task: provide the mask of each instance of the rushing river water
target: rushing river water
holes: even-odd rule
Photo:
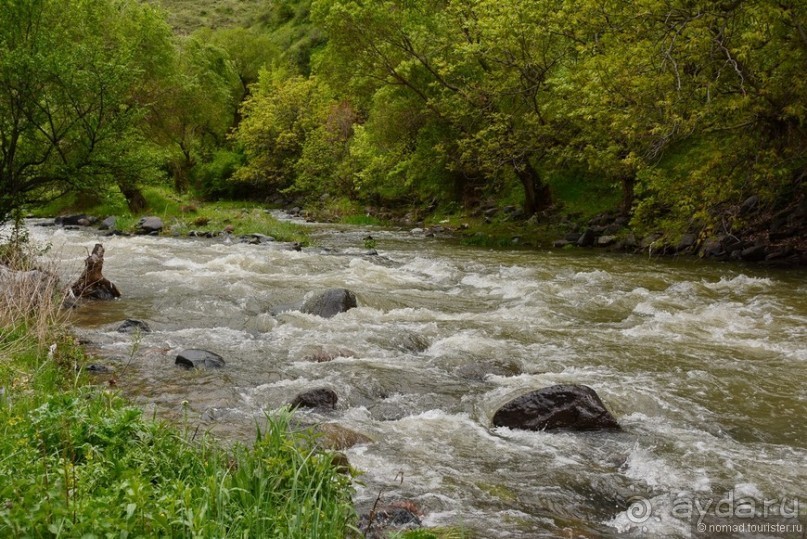
[[[576,252],[489,251],[459,247],[445,240],[416,237],[405,231],[372,230],[380,255],[367,257],[362,242],[369,229],[312,226],[316,246],[296,252],[279,245],[251,245],[212,240],[157,237],[100,238],[93,232],[31,227],[33,239],[50,243],[67,280],[80,274],[84,258],[97,240],[106,246],[104,273],[124,294],[119,301],[83,305],[74,316],[80,332],[117,370],[118,386],[146,409],[230,439],[249,439],[264,412],[283,406],[304,390],[324,386],[340,396],[336,412],[297,412],[308,423],[337,423],[373,440],[345,450],[352,465],[364,471],[356,496],[357,507],[367,509],[384,488],[384,500],[409,499],[420,505],[427,526],[459,525],[490,538],[637,536],[689,537],[689,521],[681,518],[681,503],[747,497],[756,501],[807,497],[807,276],[804,271],[777,272],[758,268]],[[516,395],[557,383],[577,383],[592,386],[623,426],[624,432],[588,433],[516,431],[490,427],[495,409]],[[329,320],[291,310],[308,292],[342,286],[356,291],[359,307]],[[187,371],[174,367],[175,353],[184,348],[204,348],[223,355],[228,365],[221,371]],[[125,317],[147,320],[153,330],[138,341],[114,330]],[[324,363],[313,360],[326,355],[343,356]]]

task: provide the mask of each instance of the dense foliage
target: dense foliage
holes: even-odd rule
[[[807,84],[802,74],[807,66],[807,6],[794,0],[728,2],[649,0],[628,3],[614,0],[279,0],[270,4],[246,3],[239,18],[234,2],[192,12],[180,2],[159,1],[187,24],[172,36],[158,11],[130,1],[28,0],[3,4],[0,65],[4,212],[75,188],[103,195],[104,188],[123,191],[133,209],[145,202],[137,189],[160,169],[177,191],[191,190],[203,197],[299,198],[311,205],[354,203],[391,207],[472,208],[484,204],[522,204],[525,217],[563,207],[571,194],[609,199],[640,228],[684,229],[694,221],[707,228],[752,194],[769,207],[802,197],[807,164]]]

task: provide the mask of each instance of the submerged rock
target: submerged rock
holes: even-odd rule
[[[339,451],[350,448],[357,445],[373,443],[372,439],[358,432],[349,429],[341,425],[333,423],[326,423],[318,426],[316,430],[321,435],[318,439],[318,444],[323,448],[334,451]]]
[[[134,319],[125,319],[122,323],[116,330],[117,332],[126,333],[132,333],[136,331],[147,333],[152,331],[149,325],[145,322],[140,320]]]
[[[333,288],[316,294],[305,301],[300,309],[301,312],[319,316],[326,318],[330,318],[338,314],[357,307],[357,302],[355,294],[349,290],[342,288]]]
[[[225,363],[221,355],[205,350],[199,349],[187,349],[179,353],[176,358],[175,364],[188,369],[197,368],[217,369],[225,367]]]
[[[414,502],[407,500],[398,500],[379,507],[373,507],[370,512],[360,515],[359,528],[365,538],[372,539],[379,539],[389,537],[391,532],[417,529],[422,527],[420,508]]]
[[[337,394],[332,390],[328,388],[317,388],[297,395],[290,405],[293,408],[303,407],[304,408],[321,408],[334,409],[338,400]]]
[[[581,430],[621,429],[616,420],[606,408],[594,390],[584,385],[553,385],[521,396],[507,403],[496,412],[493,418],[493,425],[528,430],[551,430],[558,429]]]
[[[99,364],[90,364],[84,368],[84,371],[91,374],[108,374],[113,372],[113,370],[107,366]]]
[[[516,360],[502,361],[493,360],[487,361],[470,363],[460,366],[456,371],[457,375],[463,379],[475,381],[483,381],[488,375],[503,376],[516,376],[522,373],[521,365]]]

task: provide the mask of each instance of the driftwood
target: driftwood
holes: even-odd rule
[[[86,258],[85,263],[85,269],[77,281],[72,285],[71,290],[75,298],[88,298],[93,299],[108,300],[120,297],[121,293],[116,286],[102,275],[102,271],[104,259],[104,247],[100,244],[96,244],[91,255]]]

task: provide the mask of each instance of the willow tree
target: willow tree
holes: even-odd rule
[[[157,20],[150,9],[131,2],[63,0],[0,0],[0,222],[25,206],[61,196],[70,191],[96,191],[106,184],[134,185],[153,165],[144,154],[140,125],[143,108],[133,96],[142,73],[139,61],[145,47],[141,33],[132,32],[134,25],[143,30],[143,23]]]

